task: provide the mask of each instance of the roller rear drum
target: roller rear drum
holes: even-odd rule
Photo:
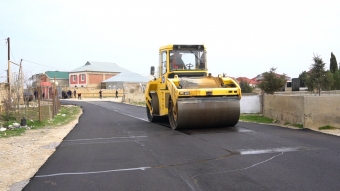
[[[195,97],[195,98],[179,98],[176,104],[170,101],[168,107],[169,111],[168,115],[170,124],[172,128],[177,130],[180,129],[201,128],[218,127],[223,127],[234,126],[238,123],[240,115],[240,101],[238,97],[208,97],[200,98]]]

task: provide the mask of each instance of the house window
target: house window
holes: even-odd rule
[[[76,76],[77,75],[72,75],[73,82],[76,82],[77,81]]]
[[[81,81],[85,81],[85,74],[81,74]]]

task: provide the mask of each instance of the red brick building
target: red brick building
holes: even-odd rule
[[[105,62],[87,61],[85,65],[69,72],[69,87],[87,87],[100,88],[100,86],[101,82],[114,76],[122,72],[129,71],[113,63]]]

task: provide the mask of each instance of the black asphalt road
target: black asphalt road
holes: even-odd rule
[[[24,189],[25,191],[82,190],[176,190],[289,190],[313,190],[317,191],[332,190],[340,190],[340,137],[320,133],[307,130],[295,130],[281,127],[239,122],[236,127],[224,128],[175,131],[167,126],[146,122],[145,107],[140,107],[111,102],[73,102],[82,106],[83,114],[80,118],[79,122],[59,146],[56,151],[39,170]]]

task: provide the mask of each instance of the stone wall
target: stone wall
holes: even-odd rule
[[[0,98],[1,102],[4,98],[8,98],[8,86],[4,83],[0,83]]]
[[[278,120],[282,122],[287,122],[293,124],[303,124],[304,127],[309,128],[316,129],[322,126],[329,125],[336,127],[340,127],[340,95],[338,94],[317,96],[313,95],[282,95],[264,95],[264,109],[263,113],[266,117]]]
[[[2,112],[4,110],[3,105],[4,98],[5,99],[9,98],[8,97],[8,86],[4,83],[0,83],[0,112]]]

